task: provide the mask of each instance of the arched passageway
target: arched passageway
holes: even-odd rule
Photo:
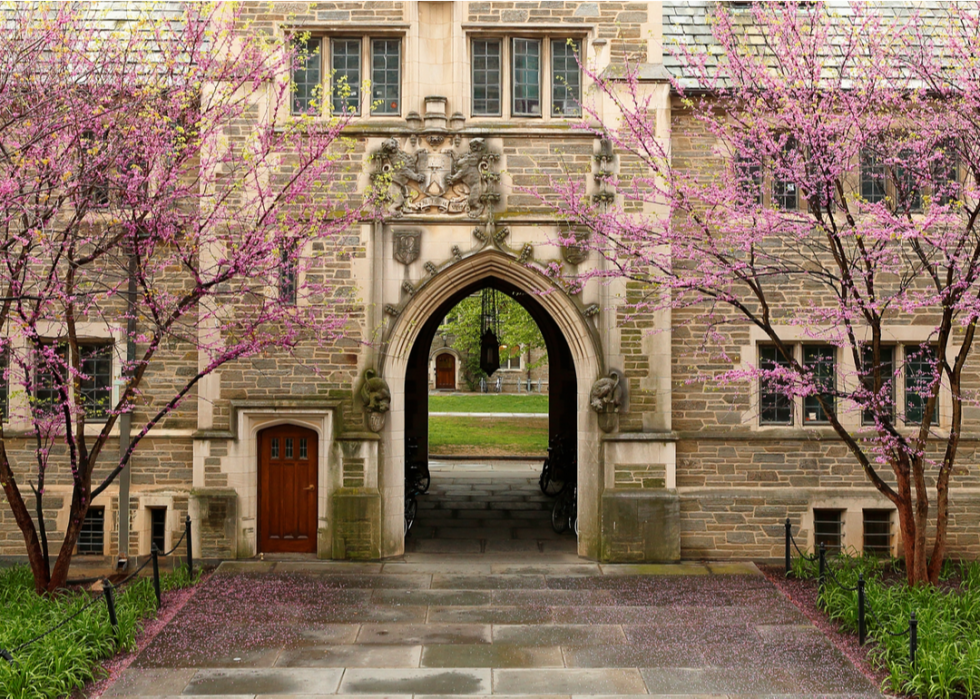
[[[382,545],[385,556],[403,553],[404,471],[405,444],[408,437],[418,442],[420,455],[428,451],[428,350],[442,319],[460,300],[484,288],[494,288],[521,302],[542,331],[549,357],[549,435],[564,437],[576,449],[578,465],[579,503],[578,554],[593,557],[598,555],[598,512],[602,483],[598,457],[598,429],[593,411],[586,410],[589,388],[602,369],[596,334],[572,300],[555,288],[547,278],[519,264],[512,258],[495,251],[485,251],[464,260],[432,278],[405,307],[390,332],[380,368],[392,390],[392,410],[383,439],[384,461],[379,480],[383,501],[384,531]]]

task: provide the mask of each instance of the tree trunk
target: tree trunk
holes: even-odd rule
[[[49,572],[35,525],[27,506],[16,484],[8,461],[5,452],[0,454],[0,480],[15,520],[23,535],[29,562],[35,582],[35,590],[38,594],[42,594],[48,589],[49,581]]]
[[[908,585],[914,585],[923,578],[916,578],[916,561],[918,556],[917,545],[916,519],[912,504],[908,499],[904,499],[897,509],[901,538],[904,548],[904,556]]]
[[[64,538],[60,548],[59,553],[47,584],[47,591],[53,592],[60,588],[65,587],[68,579],[70,565],[74,552],[88,508],[88,498],[86,497],[84,502],[79,488],[75,486],[70,511],[69,519]],[[86,487],[85,492],[90,489]]]

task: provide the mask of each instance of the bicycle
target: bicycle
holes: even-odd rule
[[[564,475],[562,466],[565,459],[563,441],[560,437],[554,437],[549,441],[548,456],[544,461],[539,481],[539,486],[542,492],[547,495],[558,495],[564,486]]]

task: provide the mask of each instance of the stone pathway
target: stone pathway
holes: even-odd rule
[[[600,566],[561,554],[539,555],[530,559],[496,554],[468,555],[410,554],[398,562],[365,564],[309,561],[226,562],[105,695],[110,698],[203,695],[228,697],[354,695],[547,695],[551,696],[702,695],[832,695],[877,696],[873,686],[749,564],[684,564],[673,566]]]
[[[538,462],[492,462],[500,471],[452,464],[432,464],[432,489],[420,502],[420,515],[403,559],[378,564],[279,559],[225,562],[103,696],[117,699],[199,695],[233,698],[300,696],[417,697],[479,696],[626,697],[637,695],[783,696],[879,696],[872,684],[750,564],[600,565],[577,558],[574,537],[550,532],[549,500],[536,491]]]

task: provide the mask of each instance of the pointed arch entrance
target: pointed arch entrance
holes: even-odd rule
[[[421,453],[426,453],[428,416],[428,351],[435,332],[447,312],[466,296],[487,287],[502,291],[521,303],[542,330],[550,360],[549,434],[563,436],[575,443],[578,460],[579,514],[578,554],[596,559],[599,554],[599,504],[603,482],[599,458],[599,430],[595,414],[587,409],[589,389],[604,368],[597,333],[571,299],[545,276],[520,264],[513,258],[496,251],[487,251],[471,256],[434,276],[406,305],[390,329],[378,367],[392,390],[392,409],[383,438],[385,456],[379,477],[383,518],[382,548],[384,555],[398,555],[404,551],[403,509],[404,505],[404,446],[406,437],[416,437]]]

